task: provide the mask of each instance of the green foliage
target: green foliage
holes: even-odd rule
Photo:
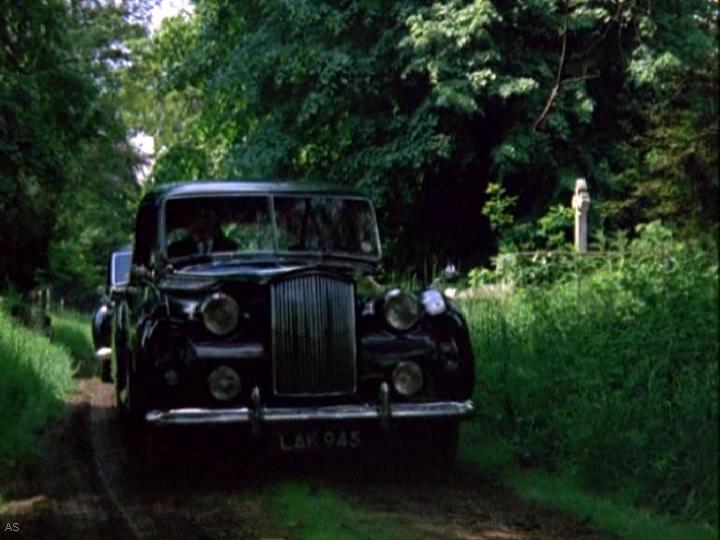
[[[142,33],[141,27],[127,21],[127,2],[109,3],[41,0],[32,3],[1,2],[0,45],[0,234],[0,281],[8,279],[24,291],[49,280],[60,282],[61,286],[86,287],[99,282],[103,272],[99,263],[109,253],[109,245],[127,225],[127,203],[132,197],[134,156],[128,144],[124,125],[118,121],[116,95],[118,66],[127,61],[121,45],[122,40]]]
[[[502,19],[491,1],[482,1],[467,3],[452,0],[445,2],[438,2],[427,8],[419,7],[406,21],[410,35],[401,42],[401,46],[412,47],[413,53],[412,58],[403,74],[420,73],[427,76],[432,86],[430,97],[436,106],[468,114],[482,112],[481,98],[496,95],[508,97],[516,90],[522,93],[523,87],[527,92],[538,85],[531,79],[522,79],[526,84],[510,77],[503,76],[499,69],[501,56],[492,34],[493,26]]]
[[[159,152],[153,180],[266,176],[315,179],[354,186],[368,192],[379,206],[388,251],[396,267],[426,265],[431,257],[486,259],[501,234],[509,245],[539,245],[531,224],[571,198],[572,178],[587,176],[593,193],[592,222],[602,222],[611,230],[659,218],[695,230],[717,220],[717,135],[715,94],[717,90],[714,2],[707,0],[612,3],[605,0],[539,0],[517,3],[406,0],[381,5],[375,0],[356,2],[228,2],[224,0],[200,0],[193,17],[169,20],[153,38],[135,43],[139,60],[127,71],[128,122],[155,135]],[[540,231],[540,244],[553,248],[565,243],[559,226],[552,233],[547,227]]]
[[[97,375],[99,367],[95,358],[91,332],[91,320],[87,315],[70,312],[54,313],[52,317],[52,333],[51,342],[66,350],[73,360],[73,367],[79,377],[91,377]]]
[[[546,250],[571,249],[570,239],[574,217],[570,207],[557,204],[549,208],[546,214],[536,220],[517,223],[510,227],[505,227],[500,230],[499,247],[501,254],[498,259],[505,254],[514,254],[519,251],[528,252],[539,250]],[[486,202],[486,207],[490,206],[491,211],[496,212],[502,203],[496,201],[496,195]],[[506,215],[505,220],[507,224],[512,223],[510,217]]]
[[[567,242],[568,232],[572,225],[574,217],[571,207],[560,205],[555,205],[549,209],[547,213],[538,220],[539,230],[539,236],[546,238],[546,244],[548,249],[556,249],[567,246]]]
[[[718,270],[716,249],[707,252],[696,245],[673,242],[667,230],[656,223],[645,226],[626,252],[605,258],[537,259],[534,265],[498,270],[503,280],[512,277],[520,286],[512,294],[466,302],[465,307],[469,317],[478,364],[478,402],[482,404],[477,420],[483,427],[483,438],[503,441],[522,464],[569,470],[591,489],[606,492],[622,492],[636,504],[682,515],[687,519],[708,521],[717,526],[718,480],[718,420],[717,397],[718,375]]]
[[[521,252],[507,250],[493,258],[493,269],[477,268],[469,271],[470,285],[475,287],[486,284],[507,283],[519,286],[553,284],[557,282],[571,282],[600,270],[613,271],[634,265],[661,264],[666,268],[675,265],[675,251],[668,248],[674,241],[674,232],[659,221],[639,224],[635,228],[636,236],[631,242],[623,231],[608,239],[601,231],[596,237],[596,247],[601,250],[584,253],[571,252],[568,246],[563,244],[571,216],[571,211],[558,206],[541,219],[539,228],[535,231],[534,242],[520,245],[532,250]],[[705,237],[706,242],[698,240],[691,243],[696,249],[707,248],[706,244],[712,244],[710,237]],[[550,251],[541,248],[553,246],[553,237],[558,239],[555,244],[568,249],[564,250]]]
[[[516,202],[518,197],[512,197],[507,195],[503,186],[496,182],[490,182],[487,187],[487,193],[488,197],[483,208],[483,212],[488,218],[493,229],[500,231],[505,230],[514,223],[513,217],[510,211]]]
[[[0,279],[9,278],[24,290],[49,279],[71,293],[98,284],[107,252],[126,240],[138,191],[132,180],[136,159],[127,143],[128,127],[154,135],[157,151],[153,181],[250,176],[305,178],[355,186],[371,195],[379,207],[387,251],[397,269],[412,264],[416,270],[436,259],[486,260],[496,245],[522,248],[561,245],[562,234],[541,229],[539,243],[532,224],[569,198],[572,178],[587,176],[593,193],[591,219],[612,231],[659,218],[693,232],[717,222],[717,90],[716,3],[709,0],[633,2],[538,0],[516,3],[405,0],[381,5],[377,0],[282,2],[198,0],[194,16],[166,19],[159,31],[148,37],[138,22],[146,16],[136,0],[110,3],[42,0],[22,9],[6,0],[0,46],[0,252]]]
[[[623,219],[628,223],[660,219],[681,224],[691,230],[718,222],[717,99],[718,86],[717,3],[694,1],[687,3],[687,9],[695,14],[693,20],[674,18],[668,11],[645,19],[651,41],[635,50],[629,66],[629,76],[626,84],[631,97],[628,104],[634,114],[628,118],[633,130],[621,147],[629,163],[618,176],[626,194],[626,201],[609,202],[603,208],[603,213],[612,219]],[[676,29],[677,35],[667,29]]]
[[[43,336],[18,325],[4,311],[0,309],[0,370],[3,375],[0,379],[0,465],[11,464],[18,460],[26,459],[37,451],[37,435],[48,420],[58,415],[62,410],[62,398],[69,393],[73,385],[73,374],[72,359],[63,349],[52,344]]]

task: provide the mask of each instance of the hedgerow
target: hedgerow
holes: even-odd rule
[[[485,440],[502,441],[520,464],[573,473],[594,490],[627,494],[636,504],[717,524],[718,498],[718,251],[661,237],[656,226],[628,245],[626,250],[588,268],[587,258],[563,259],[561,273],[552,268],[553,259],[535,260],[541,271],[529,264],[515,270],[515,286],[511,295],[487,295],[463,302],[468,315],[477,361],[478,430]]]

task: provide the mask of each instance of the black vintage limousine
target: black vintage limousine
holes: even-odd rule
[[[233,425],[251,437],[262,435],[283,450],[361,446],[378,437],[420,436],[427,452],[452,460],[457,446],[459,421],[473,412],[474,361],[465,320],[456,307],[435,288],[416,291],[380,287],[371,277],[381,263],[381,246],[374,208],[368,198],[356,192],[302,183],[255,181],[181,183],[161,186],[145,196],[139,206],[128,286],[114,292],[113,371],[119,410],[139,439],[146,442],[166,426]]]

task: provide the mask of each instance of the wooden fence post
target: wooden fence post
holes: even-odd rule
[[[590,202],[590,196],[585,178],[578,178],[575,184],[575,193],[572,199],[572,207],[574,211],[575,220],[574,235],[574,243],[576,251],[582,253],[587,252],[587,246],[588,230],[587,219]]]

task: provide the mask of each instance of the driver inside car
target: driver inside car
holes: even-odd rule
[[[195,215],[188,228],[189,234],[183,238],[168,245],[168,257],[173,258],[195,255],[203,255],[218,252],[234,251],[238,248],[235,243],[224,236],[216,215],[212,209],[200,208],[199,212]]]

